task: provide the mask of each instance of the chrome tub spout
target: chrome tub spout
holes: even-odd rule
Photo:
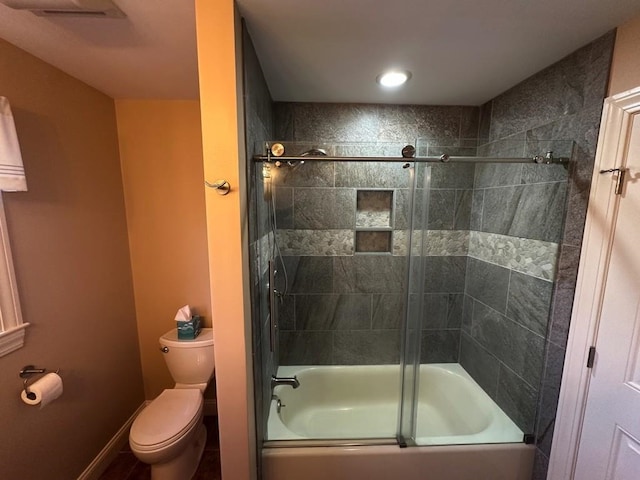
[[[288,385],[295,389],[299,387],[300,383],[297,378],[297,376],[289,377],[276,377],[274,374],[271,378],[271,390],[277,386],[282,385]]]

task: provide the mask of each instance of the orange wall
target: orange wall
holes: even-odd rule
[[[158,339],[163,333],[175,327],[174,316],[179,307],[188,304],[204,317],[206,326],[211,326],[211,310],[206,233],[199,101],[131,100],[117,100],[116,107],[119,139],[130,246],[139,341],[146,399],[154,399],[163,389],[173,387],[173,382],[159,350]]]
[[[210,263],[212,310],[215,345],[217,401],[219,425],[222,478],[232,480],[248,480],[256,476],[255,438],[251,357],[247,216],[243,118],[242,113],[242,75],[236,69],[240,62],[240,22],[232,0],[196,0],[196,18],[205,178],[210,182],[220,179],[229,181],[233,190],[226,196],[221,196],[211,189],[206,191],[206,203],[209,259]]]
[[[29,192],[3,193],[24,320],[32,324],[26,329],[26,347],[0,358],[0,479],[76,479],[144,400],[143,395],[121,172],[119,158],[114,100],[0,39],[0,95],[10,98],[26,170]],[[41,410],[21,403],[18,397],[23,384],[17,372],[27,364],[53,369],[60,368],[65,391],[59,399]]]
[[[617,32],[612,64],[609,91],[609,96],[629,90],[636,87],[640,86],[640,14],[618,28]]]

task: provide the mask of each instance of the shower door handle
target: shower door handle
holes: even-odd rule
[[[269,296],[268,294],[269,307],[270,351],[275,353],[277,323],[277,302],[275,284],[275,277],[276,273],[275,266],[275,262],[273,259],[268,262],[269,277],[268,282],[268,288]]]

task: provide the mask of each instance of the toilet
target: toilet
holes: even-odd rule
[[[129,439],[131,450],[140,461],[151,465],[151,480],[190,480],[196,471],[206,442],[206,430],[203,423],[203,393],[214,373],[213,332],[211,328],[203,328],[195,340],[177,340],[177,329],[173,329],[159,338],[160,347],[169,370],[176,384],[173,389],[166,389],[144,409],[135,419],[130,430]]]

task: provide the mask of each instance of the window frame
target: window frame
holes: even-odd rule
[[[19,349],[24,345],[25,329],[30,324],[23,321],[18,292],[16,279],[8,233],[2,194],[0,192],[0,357]]]

